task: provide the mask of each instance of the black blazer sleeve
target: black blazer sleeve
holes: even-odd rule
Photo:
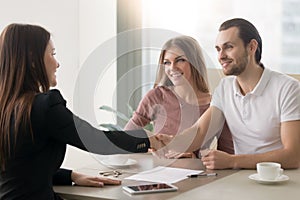
[[[89,151],[93,153],[102,154],[131,153],[147,152],[149,147],[150,147],[150,143],[145,131],[141,130],[125,131],[127,132],[119,131],[104,131],[97,129],[92,126],[87,122],[74,115],[70,110],[66,108],[66,102],[63,98],[58,90],[51,90],[49,93],[48,109],[46,113],[46,119],[48,130],[49,137],[62,142],[68,144],[75,146],[81,149]]]
[[[58,170],[53,176],[53,185],[72,185],[71,175],[72,171],[73,170],[64,169],[62,168]]]

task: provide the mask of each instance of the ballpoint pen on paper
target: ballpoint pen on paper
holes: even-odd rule
[[[201,173],[199,174],[191,174],[186,177],[192,178],[199,177],[207,176],[205,177],[210,176],[217,176],[217,173]]]

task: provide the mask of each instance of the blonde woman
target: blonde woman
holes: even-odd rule
[[[154,133],[163,133],[171,135],[175,135],[180,132],[193,125],[206,110],[209,107],[211,99],[207,78],[207,71],[205,61],[199,43],[193,38],[189,36],[179,36],[169,40],[163,45],[159,59],[159,64],[154,88],[147,93],[141,101],[129,122],[125,126],[124,130],[138,129],[146,125],[151,122],[154,124]],[[234,152],[231,135],[225,124],[223,131],[219,136],[218,143],[218,149],[230,153]],[[171,158],[186,157],[193,157],[194,153],[182,153],[170,152],[167,156]],[[202,149],[209,147],[212,138],[208,138]]]

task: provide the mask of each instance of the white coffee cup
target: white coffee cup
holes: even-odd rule
[[[264,180],[274,180],[282,175],[283,171],[283,170],[280,163],[272,162],[261,162],[256,164],[257,170],[257,172],[260,178]]]
[[[114,154],[116,155],[111,155],[109,156],[107,162],[108,160],[109,164],[116,165],[122,165],[126,163],[127,163],[127,162],[129,158],[129,156],[128,155],[118,154]]]

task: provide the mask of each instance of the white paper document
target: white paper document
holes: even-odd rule
[[[176,168],[159,166],[150,170],[139,173],[125,178],[126,179],[142,181],[156,182],[159,183],[175,183],[182,180],[187,178],[188,175],[195,174],[203,172],[203,170],[194,170],[178,168]]]

